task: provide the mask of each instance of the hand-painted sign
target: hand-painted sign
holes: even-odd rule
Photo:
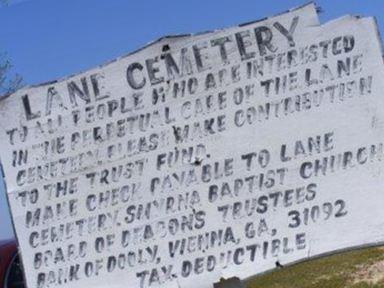
[[[1,160],[7,187],[7,193],[29,288],[132,287],[210,287],[221,278],[237,277],[243,279],[276,267],[338,250],[379,243],[384,240],[384,163],[383,159],[384,125],[384,69],[375,22],[372,18],[345,17],[319,26],[315,6],[310,4],[277,16],[227,29],[190,36],[165,37],[142,49],[108,64],[62,80],[20,90],[0,101],[1,135]]]

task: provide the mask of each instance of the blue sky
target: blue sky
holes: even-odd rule
[[[176,0],[103,0],[16,0],[8,6],[0,8],[0,52],[6,52],[14,66],[13,71],[22,75],[26,84],[35,84],[55,79],[88,69],[130,52],[153,40],[165,35],[197,32],[226,27],[272,15],[308,2],[303,0],[272,0],[268,1],[254,0],[194,0],[190,1]],[[384,2],[380,0],[320,0],[315,2],[324,10],[320,15],[322,22],[347,14],[370,16],[376,16],[381,30],[384,35]],[[0,186],[0,239],[11,237],[12,231],[9,220],[8,209],[5,203],[4,188]]]

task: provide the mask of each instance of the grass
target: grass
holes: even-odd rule
[[[247,288],[342,288],[384,288],[384,248],[380,247],[372,248],[358,250],[335,255],[282,268],[266,274],[253,278],[247,282]]]

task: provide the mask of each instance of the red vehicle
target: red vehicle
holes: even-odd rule
[[[23,274],[18,254],[17,243],[13,240],[7,240],[3,241],[0,241],[0,288],[24,288],[25,286],[23,278]]]

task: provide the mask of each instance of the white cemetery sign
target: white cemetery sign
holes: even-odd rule
[[[372,18],[345,17],[320,26],[314,5],[310,4],[277,16],[227,29],[190,36],[165,37],[136,52],[100,67],[58,81],[22,89],[0,101],[1,135],[1,157],[8,198],[29,288],[66,287],[70,288],[173,287],[210,287],[222,277],[238,277],[242,279],[272,269],[279,263],[283,265],[344,249],[377,244],[384,241],[384,74],[380,43],[375,22]]]

